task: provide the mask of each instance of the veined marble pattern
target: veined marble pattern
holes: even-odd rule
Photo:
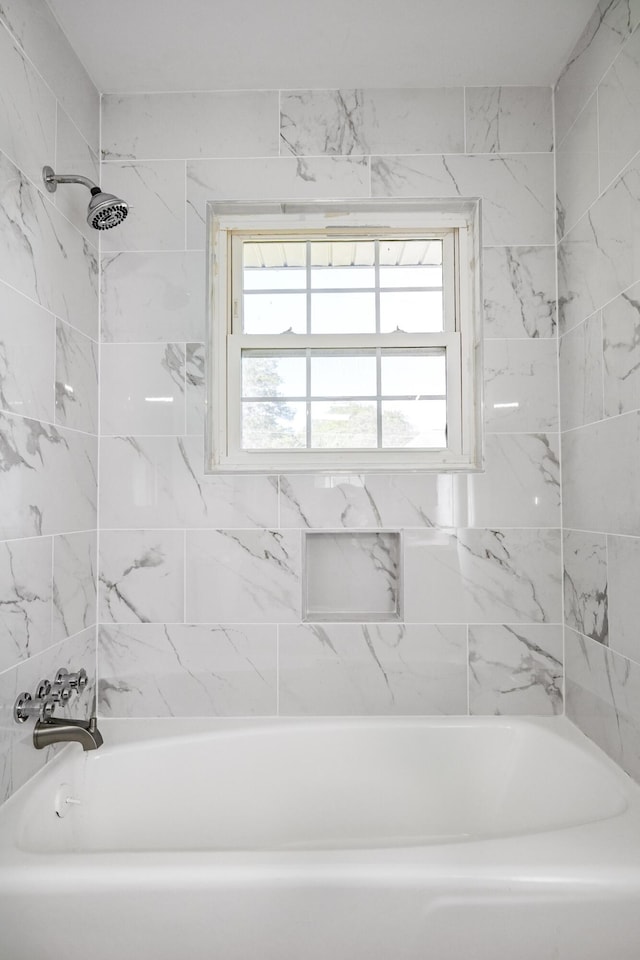
[[[138,624],[124,627],[102,627],[100,633],[100,715],[105,716],[133,717],[198,716],[267,716],[276,714],[277,643],[275,626],[238,624],[174,625]]]
[[[53,642],[65,639],[96,623],[97,580],[96,530],[66,534],[54,537],[53,572]]]
[[[563,533],[564,551],[564,598],[565,620],[571,627],[584,635],[606,645],[609,641],[608,610],[607,551],[606,537],[602,535],[568,530]]]
[[[556,530],[520,529],[460,529],[456,532],[405,530],[404,578],[405,584],[404,617],[407,622],[470,623],[557,623],[561,622],[560,533]]]
[[[465,91],[466,153],[495,153],[551,151],[553,147],[553,134],[551,90],[547,87],[467,87]]]
[[[427,197],[436,198],[481,196],[483,200],[483,237],[485,245],[530,245],[554,243],[553,182],[553,156],[549,154],[513,154],[497,156],[459,156],[455,155],[408,157],[400,156],[374,157],[371,161],[371,184],[373,196],[394,197]]]
[[[96,437],[43,424],[37,421],[0,414],[0,455],[2,462],[0,473],[0,538],[26,537],[94,528],[96,523],[97,477],[97,442]]]
[[[206,418],[206,349],[204,344],[198,343],[186,343],[185,368],[186,390],[185,400],[186,404],[186,434],[196,434],[202,436],[205,430]]]
[[[56,154],[54,170],[65,172],[80,172],[96,183],[100,183],[100,169],[97,155],[90,147],[78,129],[58,103],[57,120]],[[54,196],[55,205],[77,228],[92,246],[97,248],[99,234],[87,222],[87,196],[86,189],[80,185],[71,185],[57,190]]]
[[[131,531],[112,531],[103,530],[100,535],[99,588],[100,621],[120,623],[184,622],[184,532],[175,530]]]
[[[594,530],[615,534],[640,535],[640,515],[637,502],[640,485],[640,413],[632,413],[604,420],[564,434],[562,448],[563,515],[565,527],[571,529]]]
[[[620,177],[612,184],[561,242],[558,255],[558,275],[560,330],[565,332],[599,309],[637,280],[640,273],[640,262],[636,241],[640,228],[640,159],[634,159]]]
[[[296,531],[247,530],[187,531],[186,618],[188,622],[287,622],[301,620],[301,577],[300,534]]]
[[[202,341],[205,335],[206,304],[205,299],[205,273],[206,259],[203,252],[180,252],[116,253],[102,257],[102,296],[101,301],[103,342]]]
[[[101,430],[103,435],[131,434],[148,435],[182,435],[185,430],[185,354],[182,344],[103,344],[101,352]]]
[[[640,634],[638,627],[640,620],[640,592],[637,587],[640,582],[640,539],[629,537],[607,536],[607,562],[609,646],[617,652],[640,663]]]
[[[456,494],[456,526],[500,527],[560,527],[560,475],[558,435],[536,434],[528,435],[488,434],[484,442],[484,472],[454,475]]]
[[[278,91],[232,91],[141,94],[107,94],[102,97],[102,152],[105,160],[194,158],[207,157],[277,156],[279,147],[276,120],[278,112]]]
[[[364,532],[310,533],[305,536],[305,608],[302,615],[309,621],[374,620],[400,619],[400,542],[398,533],[383,531],[370,533]]]
[[[94,341],[80,333],[63,321],[58,320],[56,326],[56,378],[55,382],[56,424],[91,433],[97,433],[98,427],[98,346]]]
[[[640,781],[640,665],[567,628],[565,634],[566,712],[570,719],[633,777]]]
[[[0,149],[35,183],[44,188],[41,179],[41,171],[45,158],[54,157],[56,134],[56,101],[54,96],[20,50],[13,42],[9,33],[3,29],[0,33],[0,61],[3,66],[3,83],[0,89]]]
[[[309,158],[291,157],[227,160],[196,160],[187,162],[187,247],[192,250],[204,250],[206,246],[206,204],[209,200],[234,198],[238,200],[363,198],[369,196],[369,162],[367,158],[326,156]]]
[[[50,537],[0,542],[0,629],[3,639],[0,649],[0,671],[5,669],[41,651],[51,643],[52,548]]]
[[[0,407],[7,411],[52,422],[54,417],[54,394],[53,381],[55,361],[55,320],[52,315],[5,284],[0,281]]]
[[[563,629],[561,625],[469,625],[469,708],[472,715],[554,715],[563,713]]]
[[[103,528],[250,527],[270,527],[278,525],[278,482],[275,476],[204,476],[203,437],[189,436],[185,437],[106,437],[101,440],[101,524]]]
[[[170,160],[151,161],[131,163],[103,163],[101,167],[102,188],[127,201],[132,207],[130,215],[117,229],[103,232],[101,239],[101,252],[125,250],[179,250],[185,247],[185,229],[184,184],[185,168],[184,161]]]
[[[605,307],[602,313],[602,345],[604,368],[604,411],[606,416],[613,416],[640,408],[640,284],[635,284]]]
[[[602,318],[598,312],[560,338],[559,360],[560,364],[560,402],[562,430],[566,430],[602,419],[603,413],[603,389]]]
[[[466,627],[460,626],[420,624],[411,625],[389,624],[299,624],[280,627],[279,635],[280,714],[285,715],[329,715],[446,714],[467,713],[466,649]]]
[[[484,307],[484,337],[497,338],[543,338],[555,336],[556,324],[556,279],[555,248],[551,245],[538,247],[497,247],[484,249],[482,266]]]
[[[633,32],[640,21],[640,6],[636,0],[600,0],[563,70],[556,87],[556,136],[561,140],[593,92],[625,41]]]
[[[0,268],[3,280],[60,317],[67,320],[89,336],[97,336],[98,301],[97,288],[98,267],[95,251],[79,233],[6,157],[0,153]]]
[[[606,185],[621,171],[640,148],[640,38],[640,34],[636,31],[625,44],[600,84],[598,90],[598,108],[600,144],[600,173],[602,186]]]
[[[282,148],[296,156],[332,154],[343,155],[402,153],[451,153],[464,151],[463,89],[442,87],[433,89],[319,90],[282,91],[280,105],[280,128]]]
[[[554,340],[531,339],[527,340],[486,340],[484,346],[484,396],[485,428],[488,433],[519,432],[542,432],[558,430],[557,346]]]
[[[16,39],[65,108],[94,150],[98,151],[100,100],[99,94],[49,8],[37,0],[3,0],[0,9],[0,20]]]
[[[280,527],[332,528],[385,527],[449,527],[453,525],[453,476],[444,474],[334,475],[293,474],[280,477]]]
[[[556,167],[557,191],[556,202],[558,239],[562,238],[598,197],[599,192],[598,100],[595,93],[558,148],[556,155]]]

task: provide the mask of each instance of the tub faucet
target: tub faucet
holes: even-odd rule
[[[88,721],[72,720],[50,717],[36,721],[33,734],[33,743],[36,749],[42,749],[52,744],[60,742],[79,742],[85,751],[97,749],[102,745],[103,739],[98,729],[96,717],[91,717]]]

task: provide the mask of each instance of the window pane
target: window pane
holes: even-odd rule
[[[446,401],[442,400],[425,401],[416,400],[412,401],[382,401],[382,448],[402,447],[411,448],[437,448],[446,447]]]
[[[316,397],[349,396],[377,396],[375,354],[369,350],[368,355],[344,354],[337,351],[323,355],[311,354],[311,394]]]
[[[383,352],[381,360],[382,395],[411,396],[418,398],[425,395],[446,395],[446,362],[444,350],[421,352],[417,350],[409,352],[393,351]]]
[[[243,244],[243,285],[245,290],[264,289],[304,289],[306,285],[306,243],[302,242],[249,242]]]
[[[380,316],[381,332],[386,333],[398,330],[404,332],[437,332],[443,330],[443,302],[442,293],[438,291],[427,292],[393,292],[380,294]]]
[[[304,448],[306,444],[306,406],[305,402],[289,403],[280,401],[242,402],[242,449],[293,449]]]
[[[306,285],[306,268],[244,268],[244,290],[250,290],[305,289]]]
[[[304,353],[288,351],[285,355],[268,354],[260,351],[242,351],[242,397],[280,397],[306,396],[306,362]]]
[[[311,284],[314,289],[335,288],[374,287],[375,283],[375,245],[374,241],[353,241],[318,241],[310,244]]]
[[[315,448],[375,448],[377,444],[377,406],[375,401],[338,401],[334,402],[311,402],[311,446]]]
[[[386,266],[429,265],[442,265],[442,239],[426,239],[390,240],[379,240],[379,255],[381,268]]]
[[[345,292],[343,293],[313,293],[311,300],[311,332],[316,334],[339,333],[360,333],[375,332],[375,293],[355,293]]]
[[[380,267],[380,287],[385,288],[420,287],[429,287],[442,288],[442,266],[397,266],[395,267]]]
[[[243,332],[249,334],[306,333],[306,294],[270,294],[245,294],[243,301]]]

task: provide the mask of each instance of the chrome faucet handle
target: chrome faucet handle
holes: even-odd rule
[[[35,717],[40,720],[46,720],[52,717],[55,706],[55,702],[51,700],[46,700],[41,698],[34,700],[28,692],[24,692],[19,695],[15,702],[13,712],[14,720],[19,723],[23,723],[31,717]]]
[[[47,679],[41,680],[36,689],[35,696],[36,699],[42,699],[46,697],[50,694],[51,688],[51,682]]]
[[[46,697],[46,700],[54,704],[59,702],[66,703],[71,697],[73,693],[73,688],[71,684],[65,681],[58,681],[51,685],[50,691]]]
[[[55,679],[55,684],[68,684],[73,688],[81,692],[87,684],[88,680],[88,676],[86,671],[83,667],[75,673],[71,673],[64,668],[60,668],[57,672]]]

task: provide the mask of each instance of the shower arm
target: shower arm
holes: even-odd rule
[[[43,168],[43,179],[47,190],[52,193],[56,191],[57,185],[59,183],[67,184],[72,183],[77,183],[85,186],[92,192],[95,190],[100,192],[100,188],[93,182],[89,179],[85,177],[74,175],[57,175],[51,167],[47,166]]]

